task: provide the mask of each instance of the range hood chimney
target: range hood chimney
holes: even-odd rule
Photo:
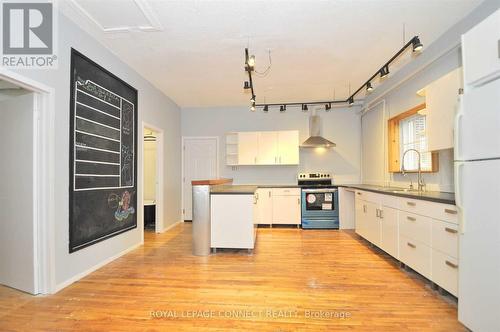
[[[322,147],[329,148],[334,147],[337,145],[321,136],[321,120],[320,116],[316,115],[315,109],[313,110],[311,115],[309,118],[309,133],[310,137],[302,143],[301,147],[308,148]]]

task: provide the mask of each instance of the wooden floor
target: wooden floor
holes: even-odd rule
[[[225,330],[272,331],[465,331],[464,327],[458,322],[456,304],[434,291],[418,276],[400,269],[394,260],[370,247],[351,232],[315,230],[301,230],[290,228],[259,228],[256,248],[253,256],[244,251],[218,251],[217,255],[208,257],[195,257],[191,255],[191,223],[185,223],[164,234],[147,233],[144,246],[107,265],[85,278],[54,295],[42,297],[34,297],[0,286],[0,331],[221,331]]]

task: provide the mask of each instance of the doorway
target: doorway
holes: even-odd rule
[[[35,239],[37,234],[36,216],[35,169],[39,166],[37,162],[35,144],[38,122],[35,113],[36,94],[15,84],[0,79],[0,153],[2,161],[0,165],[0,180],[2,184],[0,188],[0,284],[32,294],[38,294],[37,248]]]
[[[163,220],[163,132],[160,130],[148,124],[144,124],[143,127],[143,197],[143,218],[144,232],[153,232],[160,233],[164,231]]]
[[[183,217],[184,221],[192,221],[192,188],[191,181],[195,180],[210,179],[218,178],[219,172],[218,145],[218,137],[183,137],[183,164],[182,169],[183,175],[182,192]]]

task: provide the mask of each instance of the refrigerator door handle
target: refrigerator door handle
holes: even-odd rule
[[[462,160],[461,153],[461,129],[460,131],[462,121],[463,113],[462,111],[463,107],[463,97],[464,96],[460,95],[458,97],[459,101],[458,106],[458,111],[455,117],[454,130],[454,148],[455,160]]]
[[[462,199],[462,191],[461,187],[463,168],[465,164],[463,163],[465,162],[456,162],[455,167],[455,191],[456,205],[459,212],[459,228],[460,234],[464,234],[465,230],[465,223],[464,216],[465,216],[463,204]]]

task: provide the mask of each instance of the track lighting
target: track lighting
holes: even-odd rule
[[[389,73],[389,69],[388,65],[386,65],[380,69],[380,78],[385,78]]]
[[[249,109],[253,112],[255,112],[255,110],[256,110],[254,105],[252,104],[251,108]]]
[[[414,52],[419,52],[423,49],[423,45],[420,41],[419,37],[417,36],[415,36],[412,40],[413,53]]]
[[[257,96],[253,95],[250,101],[253,103],[255,103],[256,97]]]
[[[250,68],[253,69],[255,65],[255,57],[254,55],[250,55],[248,59],[248,62],[247,63]]]
[[[364,82],[358,89],[351,93],[349,84],[349,96],[345,99],[335,99],[335,92],[332,100],[316,101],[307,101],[284,103],[258,104],[253,103],[252,107],[264,107],[264,112],[268,112],[268,107],[278,107],[279,105],[280,112],[285,112],[287,105],[301,107],[303,112],[308,112],[308,105],[324,105],[326,111],[331,110],[331,105],[336,104],[353,106],[354,102],[354,97],[358,95],[364,89],[366,89],[366,93],[372,92],[374,88],[371,82],[375,80],[379,76],[382,80],[390,74],[389,66],[411,47],[414,53],[419,52],[424,48],[418,36],[414,36],[404,45],[377,71]],[[254,71],[255,61],[255,56],[249,54],[248,48],[245,48],[245,70],[248,76],[248,81],[245,81],[244,88],[247,89],[251,89],[252,102],[255,102],[255,96],[254,87],[252,79],[252,72]]]
[[[269,111],[268,106],[269,105],[265,105],[263,108],[263,112],[267,113]]]

